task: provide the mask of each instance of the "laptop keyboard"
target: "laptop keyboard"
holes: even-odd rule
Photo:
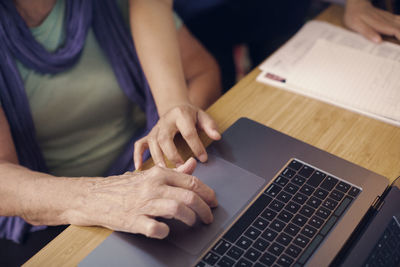
[[[395,267],[400,265],[400,222],[394,216],[390,221],[374,248],[369,255],[368,259],[366,261],[362,266],[369,267],[375,266],[390,267]]]
[[[298,160],[292,160],[259,197],[251,204],[247,210],[215,244],[195,266],[209,266],[303,266],[336,224],[350,205],[360,192],[360,188],[354,186],[339,178],[331,176],[313,167]]]

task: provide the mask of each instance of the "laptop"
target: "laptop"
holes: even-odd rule
[[[163,240],[150,239],[140,235],[114,232],[82,261],[78,266],[329,266],[400,266],[400,188],[398,184],[391,186],[386,178],[284,134],[246,118],[241,118],[225,131],[221,140],[208,146],[209,158],[207,163],[198,165],[194,174],[215,190],[220,205],[213,210],[214,222],[208,226],[199,222],[189,228],[179,221],[163,219],[171,228],[169,236]]]

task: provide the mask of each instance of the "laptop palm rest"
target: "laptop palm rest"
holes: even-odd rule
[[[198,165],[195,171],[194,175],[215,190],[219,204],[219,206],[213,210],[214,220],[212,224],[206,225],[198,221],[193,227],[189,227],[178,221],[167,221],[171,230],[167,240],[188,253],[194,255],[198,255],[204,247],[212,241],[221,231],[227,227],[242,209],[259,191],[259,190],[267,181],[245,170],[209,153],[209,159],[207,163]]]
[[[164,220],[171,228],[170,234],[166,240],[160,240],[147,238],[143,236],[117,232],[112,233],[109,237],[86,257],[78,266],[187,266],[193,264],[201,252],[207,248],[215,239],[217,235],[225,229],[237,218],[236,214],[240,213],[260,191],[268,181],[210,153],[208,162],[204,164],[198,164],[194,174],[198,178],[215,190],[219,204],[217,208],[213,209],[214,221],[211,225],[205,225],[199,222],[193,227],[187,227],[182,223],[172,220]]]

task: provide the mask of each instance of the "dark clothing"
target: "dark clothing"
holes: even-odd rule
[[[42,248],[64,230],[67,226],[59,226],[55,227],[49,227],[45,230],[34,232],[28,234],[26,240],[22,244],[18,244],[12,241],[4,239],[0,239],[0,266],[8,266],[6,267],[20,266],[30,259],[33,256]]]
[[[195,10],[197,0],[177,0],[174,7],[189,29],[200,42],[211,52],[218,62],[221,68],[223,85],[225,91],[234,85],[236,77],[235,68],[232,54],[234,46],[240,44],[247,44],[249,49],[250,57],[253,67],[257,65],[281,45],[303,25],[311,0],[283,0],[279,1],[257,0],[226,0],[217,5],[210,8],[204,8],[197,12],[189,11],[191,7]]]

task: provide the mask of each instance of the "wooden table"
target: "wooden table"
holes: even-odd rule
[[[255,69],[215,103],[208,111],[219,125],[221,131],[225,130],[239,118],[245,116],[284,133],[380,174],[392,181],[400,174],[400,128],[321,102],[256,82],[255,78],[261,71]],[[104,240],[113,231],[97,227],[84,227],[70,226],[27,262],[24,266],[67,266],[76,265]],[[338,6],[331,6],[316,19],[343,26],[342,22],[343,8]]]

